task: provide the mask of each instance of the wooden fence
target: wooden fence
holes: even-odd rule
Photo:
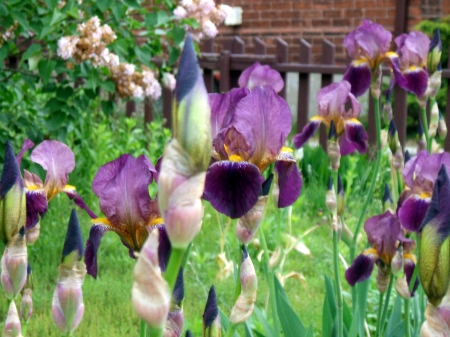
[[[222,53],[213,53],[213,40],[206,41],[203,45],[201,56],[199,60],[200,66],[203,70],[204,82],[209,93],[215,92],[215,86],[214,71],[220,71],[219,92],[225,92],[238,86],[238,79],[242,71],[256,62],[269,65],[280,72],[285,81],[287,72],[297,73],[299,80],[298,92],[297,125],[297,132],[301,131],[308,121],[311,83],[311,74],[321,74],[321,88],[331,84],[333,80],[333,75],[345,73],[346,65],[335,65],[335,45],[324,38],[322,45],[322,61],[319,65],[311,63],[311,45],[303,39],[299,39],[300,51],[296,58],[299,63],[288,63],[289,45],[283,40],[278,37],[275,55],[267,55],[267,45],[258,38],[254,38],[255,54],[245,54],[245,42],[236,36],[225,43]],[[404,148],[406,144],[407,92],[396,86],[394,90],[394,118],[398,131],[400,142]],[[372,100],[369,98],[368,127],[369,142],[374,145],[376,141],[375,124],[375,119]],[[172,93],[164,88],[163,93],[163,110],[168,126],[171,126]],[[326,144],[325,128],[321,128],[320,135],[320,141],[322,145]],[[447,104],[446,113],[446,123],[450,126],[450,104]],[[450,69],[443,69],[443,79],[450,80]],[[445,150],[450,151],[450,135],[445,139]],[[383,76],[390,76],[390,69],[386,68],[383,71]],[[286,99],[286,86],[279,94]],[[447,101],[450,101],[450,90],[447,90]],[[450,59],[448,67],[450,68]]]

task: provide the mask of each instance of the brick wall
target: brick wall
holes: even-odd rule
[[[320,62],[322,55],[322,39],[326,38],[336,45],[336,62],[341,63],[346,62],[347,58],[343,42],[345,35],[355,28],[366,18],[374,22],[382,24],[385,28],[393,32],[395,23],[396,9],[394,0],[223,0],[227,5],[243,7],[243,24],[237,27],[231,27],[221,26],[216,41],[215,51],[221,51],[223,43],[236,34],[246,43],[246,53],[252,53],[254,49],[253,37],[260,37],[268,46],[268,54],[275,53],[275,41],[278,36],[288,42],[290,49],[290,62],[298,61],[299,46],[298,39],[303,38],[313,45],[313,62]],[[450,15],[450,0],[410,0],[407,22],[409,31],[423,18],[430,19]]]

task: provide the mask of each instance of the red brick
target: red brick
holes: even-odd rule
[[[324,10],[323,13],[323,17],[326,18],[336,18],[341,17],[342,13],[341,10]]]
[[[322,16],[322,11],[316,10],[309,10],[307,11],[303,11],[300,13],[301,17],[308,18],[321,18]]]
[[[312,19],[312,26],[318,27],[325,26],[330,26],[331,24],[331,20],[329,19]]]
[[[356,17],[358,18],[363,17],[363,13],[362,9],[358,8],[354,8],[356,9],[349,9],[345,10],[345,16],[348,17]]]
[[[333,26],[337,26],[341,27],[344,26],[351,27],[352,25],[351,20],[347,18],[343,19],[333,19]]]
[[[284,11],[282,12],[281,13],[281,18],[292,19],[299,18],[301,14],[295,11]]]

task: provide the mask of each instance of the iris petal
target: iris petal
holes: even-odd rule
[[[296,201],[299,196],[301,192],[302,184],[302,179],[301,174],[294,159],[291,161],[277,161],[275,165],[275,169],[278,174],[278,183],[280,191],[278,201],[278,207],[281,208],[286,207],[292,205]]]
[[[112,230],[112,229],[109,225],[103,224],[98,223],[93,225],[90,230],[89,237],[86,244],[85,255],[85,260],[87,271],[87,273],[96,279],[97,277],[98,266],[97,265],[97,254],[101,239],[106,232]]]
[[[294,136],[293,141],[295,147],[298,148],[302,147],[317,131],[320,125],[321,121],[319,120],[314,120],[306,125],[303,129],[302,132]]]
[[[264,179],[255,165],[247,162],[240,162],[220,161],[211,165],[207,173],[206,178],[204,196],[211,204],[218,211],[234,219],[241,217],[249,211],[256,203],[258,199]]]
[[[374,266],[374,259],[375,259],[374,255],[366,255],[362,253],[354,260],[351,266],[347,269],[345,273],[345,277],[348,283],[353,287],[357,282],[361,282],[369,278],[373,270]]]
[[[398,210],[398,216],[403,227],[409,231],[419,232],[420,227],[427,211],[430,202],[429,198],[424,199],[417,195],[413,194],[403,202]]]
[[[344,133],[340,138],[341,154],[344,155],[350,154],[356,150],[361,154],[367,152],[367,147],[368,135],[363,126],[360,122],[355,119],[350,120],[345,122]],[[351,143],[351,146],[348,146],[348,143]]]
[[[351,84],[351,93],[356,97],[360,96],[366,92],[369,88],[372,80],[372,73],[369,64],[363,63],[357,65],[356,62],[352,62],[347,68],[346,72],[343,79],[347,81]]]

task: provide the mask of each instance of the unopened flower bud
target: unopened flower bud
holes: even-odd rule
[[[192,332],[189,330],[186,331],[186,336],[184,337],[193,337]]]
[[[403,255],[403,245],[400,243],[398,248],[391,262],[391,270],[392,274],[396,277],[402,277],[403,275],[404,260]]]
[[[431,75],[429,79],[429,90],[430,96],[431,98],[435,98],[441,86],[442,80],[442,69],[440,65],[439,65],[438,69],[432,74]]]
[[[1,262],[2,269],[1,270],[1,282],[6,294],[6,297],[11,300],[15,298],[21,291],[27,279],[27,270],[28,264],[26,244],[23,227],[20,232],[15,235],[10,241],[5,248]]]
[[[403,277],[396,278],[395,283],[395,287],[397,292],[402,298],[406,299],[410,299],[411,297],[411,293],[409,289],[408,282],[407,284],[406,276],[401,276]]]
[[[276,250],[273,252],[269,260],[268,265],[269,270],[275,270],[280,265],[282,258],[283,254],[282,253],[282,248],[279,246],[277,246]]]
[[[333,185],[333,181],[331,177],[330,176],[328,183],[328,189],[326,194],[326,198],[325,203],[326,201],[326,206],[329,212],[333,214],[336,212],[337,208],[337,203],[336,196]]]
[[[437,133],[438,131],[439,136],[441,139],[445,139],[447,135],[447,128],[445,120],[442,115],[443,114],[440,114],[439,119],[438,128]]]
[[[433,38],[430,42],[429,49],[427,64],[429,73],[432,74],[434,73],[441,68],[442,43],[440,35],[440,31],[438,27],[434,32]]]
[[[387,122],[393,119],[393,114],[391,98],[391,91],[388,90],[386,93],[386,101],[384,105],[383,106],[383,116],[384,120],[387,124]]]
[[[392,118],[389,124],[388,135],[388,144],[392,154],[395,154],[396,153],[399,146],[399,142],[397,129],[395,123],[393,119]]]
[[[180,337],[183,329],[184,323],[184,314],[182,308],[178,308],[178,309],[169,312],[166,322],[166,323],[163,336],[166,337]]]
[[[14,301],[11,301],[8,312],[4,328],[4,336],[7,337],[22,337],[22,332],[21,325],[19,317],[16,306]]]
[[[394,168],[398,171],[401,171],[403,166],[404,161],[403,154],[400,146],[395,153],[392,159],[392,164]]]
[[[404,165],[406,165],[406,164],[411,158],[411,156],[408,150],[406,150],[404,156]]]
[[[235,324],[241,323],[246,321],[248,317],[252,314],[254,308],[254,304],[256,300],[257,290],[257,278],[255,270],[252,262],[250,258],[246,249],[245,244],[242,247],[242,260],[240,273],[241,289],[241,293],[238,298],[233,307],[230,317],[230,321]]]
[[[438,127],[439,121],[439,117],[440,113],[438,107],[437,102],[434,102],[432,109],[431,107],[430,117],[429,132],[429,136],[430,138],[434,138],[436,136],[436,132]]]
[[[40,233],[40,222],[38,222],[35,226],[26,232],[26,239],[27,245],[31,246],[32,245],[36,242],[39,237]]]
[[[165,325],[170,306],[170,300],[171,296],[169,286],[161,274],[158,258],[158,253],[159,231],[154,230],[150,234],[140,252],[134,271],[135,280],[133,285],[132,294],[132,299],[133,305],[138,315],[148,324],[152,327],[162,329]]]
[[[378,289],[380,293],[385,293],[387,289],[390,279],[390,271],[384,263],[380,260],[380,262],[376,278],[377,284],[377,289]]]
[[[263,215],[267,200],[268,196],[260,196],[256,204],[242,217],[238,219],[236,227],[236,233],[238,240],[241,244],[248,244],[253,238],[262,221]]]
[[[426,140],[424,136],[424,131],[422,122],[419,120],[418,128],[417,132],[417,136],[418,152],[424,150],[426,150]]]
[[[338,171],[338,170],[340,166],[340,160],[341,156],[339,143],[336,141],[328,141],[327,146],[327,152],[330,162],[330,166],[333,171]]]
[[[448,324],[444,318],[439,312],[439,308],[428,302],[425,312],[425,318],[426,320],[423,324],[421,328],[420,335],[422,337],[435,337],[450,336],[450,328]]]
[[[374,76],[370,86],[371,94],[374,99],[379,99],[379,98],[381,95],[381,79],[382,77],[381,66],[378,66],[373,73],[373,77]]]
[[[221,324],[220,319],[215,290],[214,286],[211,286],[205,308],[203,316],[203,336],[220,337],[221,335]],[[188,336],[188,334],[185,335]]]
[[[342,180],[340,175],[338,173],[338,179],[337,198],[337,214],[338,216],[342,216],[344,214],[345,204],[345,198],[343,185]]]
[[[25,289],[23,293],[22,298],[20,309],[20,315],[21,319],[25,322],[28,322],[31,317],[33,312],[32,290],[28,288],[26,289]]]
[[[385,187],[382,202],[383,208],[383,212],[392,208],[393,204],[393,201],[390,189],[388,184],[386,182]]]

